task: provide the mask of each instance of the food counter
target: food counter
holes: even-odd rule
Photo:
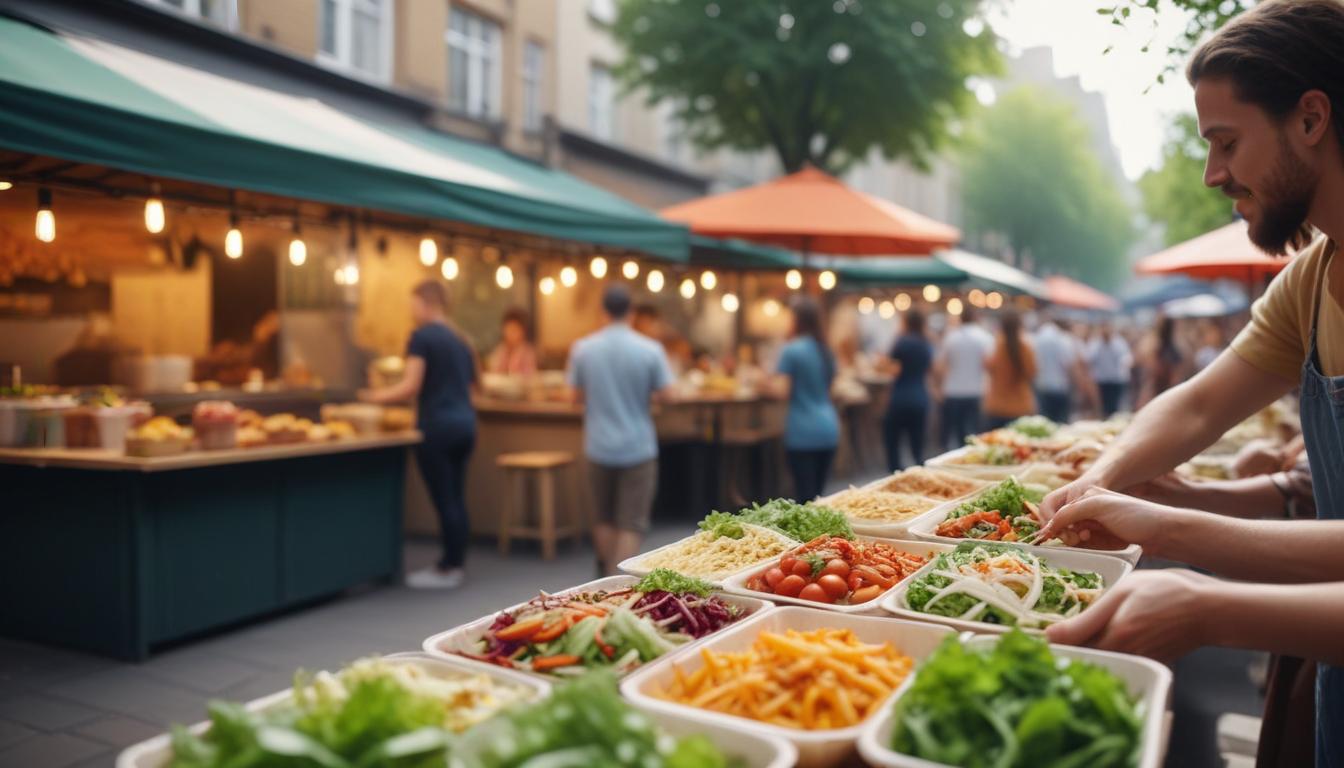
[[[396,577],[402,566],[402,504],[407,447],[420,442],[419,433],[409,431],[320,442],[186,453],[142,459],[96,449],[0,449],[0,601],[0,634],[131,659],[144,658],[154,646],[257,617],[362,583]]]

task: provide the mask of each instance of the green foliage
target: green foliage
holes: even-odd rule
[[[1029,253],[1038,267],[1069,274],[1101,286],[1113,285],[1127,273],[1125,253],[1134,236],[1130,211],[1114,179],[1106,172],[1093,151],[1088,129],[1069,104],[1026,86],[1003,95],[970,126],[963,157],[963,194],[967,224],[971,230],[1002,233],[1017,253]]]
[[[1144,211],[1149,218],[1165,226],[1164,241],[1169,245],[1180,243],[1229,223],[1234,219],[1231,203],[1218,189],[1208,187],[1202,182],[1207,149],[1198,133],[1197,120],[1192,114],[1182,114],[1174,119],[1159,168],[1145,172],[1138,183],[1143,199]]]
[[[699,528],[713,533],[715,537],[724,536],[740,539],[743,534],[741,523],[747,523],[773,529],[800,542],[806,542],[823,535],[839,536],[848,539],[854,539],[852,527],[842,513],[816,503],[799,503],[789,499],[773,499],[763,504],[758,503],[735,514],[714,511],[699,523]]]
[[[1166,53],[1170,62],[1157,78],[1157,83],[1163,83],[1167,77],[1175,75],[1186,59],[1206,34],[1221,27],[1228,21],[1253,5],[1255,0],[1109,0],[1098,7],[1097,13],[1109,17],[1114,25],[1124,27],[1131,25],[1156,26],[1156,16],[1163,4],[1182,10],[1189,15],[1189,22],[1180,36],[1166,45]],[[1146,54],[1155,41],[1149,40],[1140,50]]]
[[[668,2],[661,0],[623,0],[612,33],[628,54],[616,72],[628,90],[642,90],[650,105],[670,100],[690,142],[703,149],[774,150],[786,172],[809,164],[837,173],[876,150],[889,159],[904,158],[921,167],[949,140],[948,127],[965,114],[975,100],[965,86],[968,77],[999,74],[1003,65],[988,28],[973,38],[962,27],[979,13],[983,0],[792,0],[735,0]]]

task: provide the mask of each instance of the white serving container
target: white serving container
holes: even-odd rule
[[[808,731],[780,726],[672,702],[656,697],[653,692],[667,687],[674,679],[674,664],[690,674],[703,665],[698,651],[706,649],[718,652],[741,652],[749,649],[761,632],[810,631],[823,628],[849,629],[864,643],[888,642],[917,663],[925,658],[947,637],[956,634],[948,628],[926,623],[901,621],[881,617],[848,615],[797,607],[781,607],[750,619],[715,635],[697,648],[678,651],[633,673],[620,685],[623,695],[640,707],[657,713],[684,717],[700,723],[717,724],[735,730],[787,739],[799,752],[798,766],[811,768],[840,765],[854,754],[856,741],[863,728],[862,723],[846,728]],[[875,709],[874,716],[890,707],[895,693]]]
[[[500,611],[496,611],[470,622],[431,636],[423,641],[422,650],[437,658],[450,658],[464,663],[489,669],[503,669],[497,665],[457,655],[459,651],[474,652],[474,643],[493,623]],[[612,591],[632,586],[640,580],[636,577],[619,575],[599,579],[552,593],[558,595],[589,591]],[[775,605],[768,600],[756,597],[719,593],[724,602],[749,610],[750,614],[737,624],[753,619],[756,614],[772,609]],[[516,669],[515,674],[525,675],[529,678],[553,682],[563,680],[563,676],[551,675]],[[676,653],[686,647],[697,646],[715,635],[695,640],[671,652]],[[512,612],[526,605],[528,601],[523,601],[503,610]]]
[[[884,538],[909,538],[910,526],[916,521],[926,516],[939,507],[949,502],[925,497],[936,502],[933,508],[905,520],[888,522],[854,517],[839,508],[835,509],[845,515],[855,533],[860,535]],[[973,489],[966,494],[951,501],[959,502],[991,485],[990,481],[966,475],[961,475],[966,479],[977,483],[979,487]],[[857,487],[861,490],[878,490],[900,472],[880,478],[862,486]],[[841,492],[817,499],[815,503],[825,506]],[[946,472],[946,468],[928,468]]]
[[[618,569],[628,574],[641,577],[648,574],[653,569],[644,565],[645,561],[652,556],[684,543],[695,535],[690,536],[627,559],[618,564]],[[744,523],[743,525],[766,533],[789,545],[790,549],[803,544],[775,530]],[[732,573],[719,575],[715,578],[702,579],[716,585],[721,585],[728,577],[740,572],[754,568],[769,559],[762,559]]]
[[[770,600],[779,604],[789,604],[846,614],[882,615],[881,605],[883,598],[899,586],[899,582],[870,601],[854,605],[840,605],[821,603],[804,599],[760,592],[747,588],[746,583],[753,575],[774,565],[776,559],[739,573],[725,580],[723,589],[730,594]],[[887,544],[901,552],[930,556],[954,548],[954,546],[938,542],[907,541],[864,536],[857,536],[856,541],[874,541]]]
[[[1051,650],[1056,656],[1090,663],[1106,668],[1124,681],[1129,691],[1139,701],[1143,723],[1140,736],[1142,747],[1136,768],[1160,768],[1167,750],[1167,722],[1166,711],[1173,676],[1167,667],[1143,657],[1075,647],[1051,645]],[[889,747],[895,721],[893,707],[887,706],[880,716],[871,719],[863,729],[859,741],[859,751],[866,762],[884,768],[944,768],[944,764],[913,757],[894,751]],[[964,642],[968,648],[982,649],[998,641],[995,637],[977,636]],[[903,684],[896,697],[901,697],[913,682],[917,672]]]
[[[779,736],[740,729],[727,724],[692,719],[685,716],[634,705],[654,719],[660,729],[677,738],[699,735],[707,736],[725,755],[743,760],[743,768],[790,768],[798,764],[799,756],[798,749],[788,740]]]
[[[549,696],[550,684],[503,668],[482,667],[457,658],[441,658],[418,652],[390,654],[386,659],[393,663],[419,666],[440,677],[485,674],[498,682],[533,691],[537,700]],[[117,768],[164,768],[170,764],[172,757],[171,734],[162,734],[128,747],[120,753],[115,764]],[[287,702],[292,698],[292,689],[287,689],[247,702],[244,706],[251,711],[262,711]],[[211,723],[204,721],[190,727],[190,731],[197,734],[203,733],[209,729]]]
[[[978,450],[980,446],[964,446],[927,460],[925,466],[953,472],[977,479],[993,482],[997,482],[1006,478],[1019,476],[1030,467],[1030,463],[1007,465],[969,464],[956,463],[957,461],[974,450]]]
[[[1008,545],[1020,548],[1040,558],[1046,565],[1065,568],[1074,571],[1093,571],[1102,577],[1104,591],[1112,587],[1133,569],[1131,563],[1120,558],[1072,548],[1047,548],[1013,544]],[[978,621],[971,621],[916,611],[909,607],[905,598],[909,585],[930,571],[934,565],[932,561],[895,586],[881,601],[881,607],[886,611],[901,618],[941,623],[958,629],[979,633],[1004,633],[1011,627]],[[1027,632],[1040,633],[1040,629],[1022,628]],[[996,545],[1000,542],[984,542]]]

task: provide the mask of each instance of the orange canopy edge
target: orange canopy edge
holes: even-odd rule
[[[1048,301],[1057,305],[1080,309],[1106,311],[1117,311],[1120,307],[1120,301],[1090,286],[1063,276],[1056,275],[1045,278]]]
[[[1245,220],[1239,220],[1141,259],[1136,265],[1135,271],[1140,274],[1183,274],[1200,279],[1256,279],[1275,274],[1287,266],[1289,259],[1266,254],[1250,243]]]

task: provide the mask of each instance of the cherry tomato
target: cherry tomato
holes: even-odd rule
[[[831,600],[839,600],[846,596],[850,591],[844,579],[837,575],[833,574],[823,574],[816,582],[827,594]]]
[[[845,560],[838,558],[834,558],[827,562],[821,573],[825,575],[834,575],[842,579],[847,579],[851,571],[849,564]]]
[[[802,577],[795,575],[789,575],[780,581],[774,590],[776,594],[787,597],[797,597],[806,586],[810,586],[806,582]]]
[[[765,582],[771,590],[776,589],[780,581],[784,579],[786,575],[779,567],[774,567],[766,571],[764,575]]]
[[[793,566],[796,561],[796,558],[786,555],[780,559],[777,567],[787,575],[792,573]]]
[[[851,572],[846,580],[847,586],[851,592],[865,586],[864,578],[857,573],[853,573]]]
[[[854,591],[850,596],[849,601],[850,604],[858,604],[870,601],[878,596],[881,592],[881,588],[877,585],[870,585]]]
[[[834,600],[820,584],[814,583],[805,586],[798,595],[801,599],[824,603],[830,603]]]
[[[793,565],[791,571],[792,574],[806,579],[812,578],[812,565],[806,560],[796,560]]]

